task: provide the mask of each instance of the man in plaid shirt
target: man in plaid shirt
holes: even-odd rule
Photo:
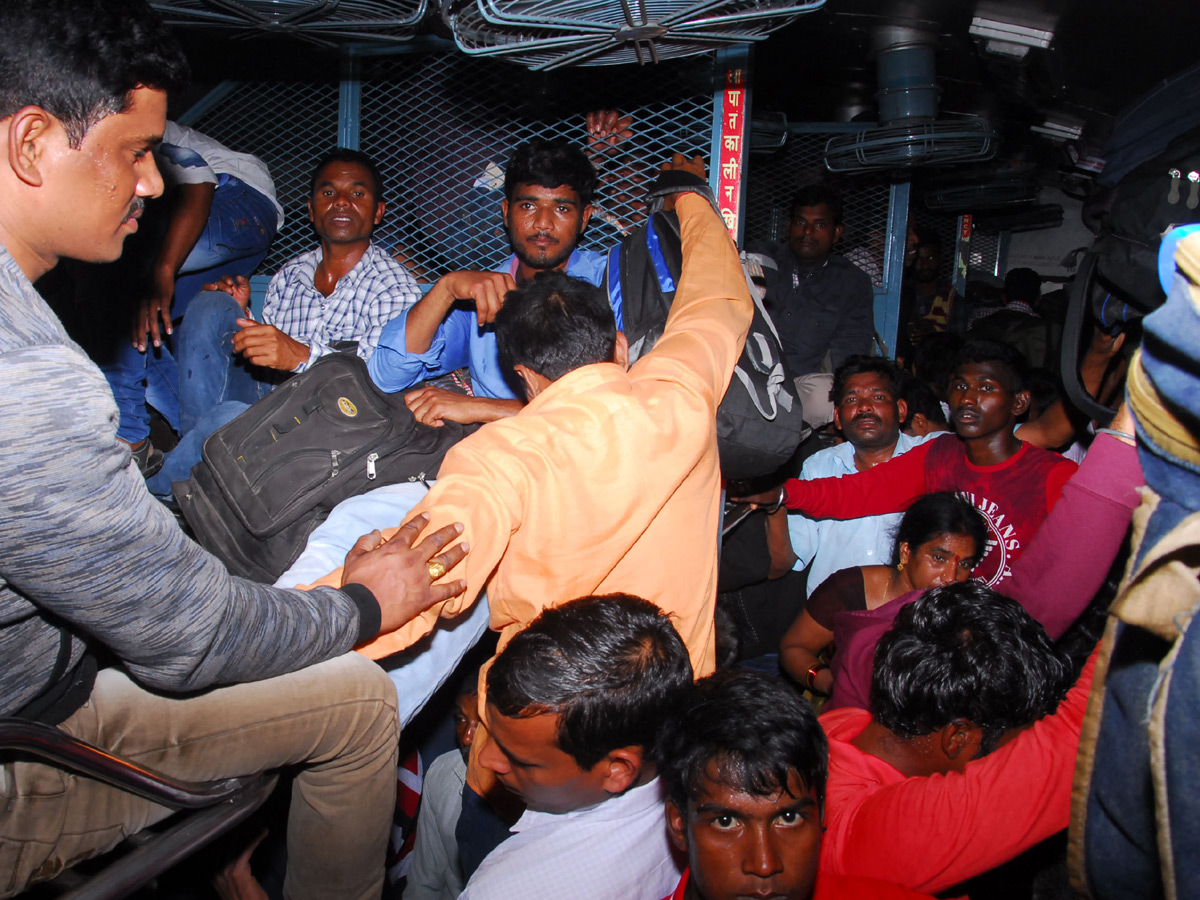
[[[322,356],[335,351],[354,349],[365,361],[373,354],[383,326],[413,305],[422,296],[414,279],[404,266],[371,242],[372,232],[384,215],[383,180],[373,161],[360,151],[337,149],[321,159],[314,173],[308,211],[321,245],[287,263],[274,276],[267,291],[261,324],[249,314],[250,288],[246,278],[226,278],[197,297],[179,334],[181,427],[185,433],[195,428],[199,417],[225,400],[253,403],[292,373],[302,372]]]

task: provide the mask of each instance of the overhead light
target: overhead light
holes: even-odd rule
[[[1056,141],[1076,140],[1082,135],[1083,125],[1079,123],[1047,118],[1042,125],[1031,125],[1031,131],[1047,136]]]
[[[1028,47],[1048,48],[1054,36],[1054,31],[981,16],[974,16],[969,31],[974,36],[990,39],[988,49],[992,51],[991,40]],[[998,49],[993,52],[1005,52]]]

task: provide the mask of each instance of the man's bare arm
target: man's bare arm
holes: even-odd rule
[[[1015,433],[1021,440],[1046,449],[1052,449],[1064,446],[1072,441],[1075,435],[1075,425],[1067,408],[1065,398],[1059,398],[1032,420],[1019,426]],[[1093,397],[1098,397],[1104,377],[1113,359],[1119,352],[1125,341],[1124,332],[1112,337],[1097,326],[1094,330],[1092,339],[1080,363],[1080,378],[1086,392]]]
[[[436,387],[423,387],[406,394],[405,402],[418,421],[438,428],[448,421],[463,424],[484,423],[515,415],[524,405],[521,401],[474,397]]]
[[[183,264],[204,231],[211,211],[216,185],[209,183],[180,185],[172,190],[169,224],[153,264],[150,294],[142,300],[133,325],[133,344],[140,350],[145,350],[148,332],[152,346],[160,347],[163,332],[168,335],[173,331],[171,311],[173,301],[175,280]]]

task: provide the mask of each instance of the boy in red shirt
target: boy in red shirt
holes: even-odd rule
[[[971,501],[989,522],[988,547],[973,574],[991,587],[1002,589],[1011,568],[1061,494],[1062,487],[1077,467],[1059,455],[1022,442],[1014,433],[1019,418],[1029,409],[1030,395],[1023,378],[1024,365],[1017,352],[1004,344],[988,341],[970,341],[960,351],[947,396],[957,440],[947,436],[930,441],[867,471],[839,478],[786,481],[779,492],[750,498],[763,503],[780,499],[790,509],[800,510],[812,518],[852,518],[904,511],[917,497],[932,491],[955,490]]]

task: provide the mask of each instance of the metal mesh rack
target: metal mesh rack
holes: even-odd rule
[[[575,71],[558,72],[551,80],[495,61],[473,60],[446,53],[369,59],[363,73],[361,148],[379,160],[393,185],[391,210],[377,240],[392,245],[429,275],[452,267],[500,265],[509,252],[501,221],[502,171],[515,145],[532,137],[563,138],[585,144],[584,111],[614,106],[613,97],[621,97],[620,112],[633,115],[633,136],[609,154],[592,157],[601,175],[595,214],[580,246],[605,249],[644,217],[640,196],[658,164],[673,150],[708,155],[712,135],[711,58],[659,68],[652,82],[635,71],[615,71],[602,81]]]
[[[454,267],[485,268],[498,266],[509,254],[500,215],[502,169],[516,144],[534,136],[586,142],[584,113],[611,107],[633,116],[633,136],[597,159],[601,177],[594,216],[581,245],[604,250],[645,216],[640,201],[643,186],[671,151],[709,156],[713,133],[714,57],[708,56],[662,64],[646,79],[644,69],[613,70],[599,80],[593,71],[565,70],[548,77],[498,62],[433,51],[371,56],[360,59],[358,77],[342,87],[361,85],[358,102],[346,103],[336,70],[314,72],[312,82],[258,82],[237,84],[199,115],[184,121],[234,148],[259,155],[268,163],[288,218],[259,273],[273,273],[281,263],[314,246],[314,237],[306,217],[308,187],[314,161],[344,138],[347,121],[357,122],[358,144],[378,162],[387,182],[388,213],[375,236],[380,245],[402,255],[424,281]]]
[[[808,130],[792,133],[784,149],[769,156],[752,156],[748,176],[745,235],[747,240],[774,244],[786,240],[792,197],[801,186],[819,181],[828,182],[842,193],[844,205],[844,233],[836,251],[848,256],[867,272],[877,289],[883,288],[887,243],[890,190],[886,180],[868,175],[840,178],[831,176],[824,169],[823,154],[830,132]]]

